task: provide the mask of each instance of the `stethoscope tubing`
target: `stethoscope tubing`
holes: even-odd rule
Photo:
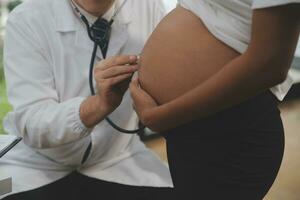
[[[89,80],[89,84],[91,95],[94,96],[96,95],[93,82],[94,78],[94,66],[96,58],[96,56],[99,44],[98,44],[96,40],[93,36],[90,25],[86,17],[82,14],[73,1],[74,0],[70,0],[71,4],[74,9],[76,15],[82,20],[86,27],[89,38],[94,42],[94,45],[90,63]],[[124,129],[120,127],[116,124],[108,117],[106,117],[105,120],[116,130],[122,133],[127,134],[134,134],[139,133],[145,129],[145,126],[143,125],[142,124],[140,128],[134,130],[130,130]],[[117,10],[112,17],[112,18],[109,22],[110,27],[113,24],[114,20],[114,18],[124,6],[127,0],[125,0]]]
[[[94,72],[94,67],[98,45],[95,41],[92,55],[90,64],[89,79],[90,91],[93,96],[97,94],[95,94],[94,84],[93,82],[94,78],[93,77],[94,75],[93,70]],[[116,124],[108,117],[105,118],[105,119],[110,125],[111,126],[116,130],[122,133],[127,134],[134,134],[139,133],[145,129],[145,126],[141,125],[141,127],[137,129],[133,130],[130,130],[124,129],[120,127]]]

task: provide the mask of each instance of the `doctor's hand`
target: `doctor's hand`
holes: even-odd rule
[[[108,114],[112,112],[121,104],[123,97],[129,86],[131,79],[133,75],[138,69],[137,60],[138,60],[137,56],[121,55],[123,56],[117,56],[105,59],[100,62],[95,66],[94,73],[94,77],[96,81],[97,85],[97,94],[99,98],[101,108],[105,110]]]
[[[97,95],[89,97],[82,102],[80,106],[80,118],[82,122],[86,127],[91,128],[98,124],[103,120],[121,104],[123,97],[129,86],[133,73],[138,70],[137,60],[138,60],[137,56],[128,56],[124,55],[110,58],[103,60],[96,65],[94,71],[94,77],[96,81],[97,87]]]
[[[155,113],[158,106],[157,102],[144,90],[141,87],[139,83],[138,78],[136,78],[131,81],[130,86],[130,90],[133,101],[133,106],[139,117],[142,123],[147,127],[155,131],[155,127],[153,118],[155,118]]]

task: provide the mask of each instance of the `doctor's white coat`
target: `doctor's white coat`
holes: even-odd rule
[[[85,175],[107,181],[130,185],[161,187],[173,187],[169,171],[165,164],[161,162],[157,156],[147,149],[137,136],[121,134],[114,130],[104,121],[92,129],[87,129],[79,119],[79,107],[83,100],[90,95],[88,81],[89,65],[93,44],[89,39],[84,25],[73,12],[68,0],[28,0],[15,9],[8,19],[4,49],[5,69],[9,101],[15,109],[7,115],[4,122],[4,126],[7,133],[21,136],[25,139],[19,144],[0,161],[0,172],[13,177],[13,193],[30,190],[53,182],[76,170]],[[112,28],[112,34],[107,57],[122,54],[139,54],[142,50],[144,44],[156,25],[164,15],[163,6],[161,0],[128,0],[123,8],[116,18]],[[133,130],[137,125],[137,117],[133,110],[130,95],[127,93],[120,107],[111,115],[112,119],[122,127]],[[81,166],[81,160],[91,140],[93,145],[91,153],[86,163]],[[116,0],[116,9],[124,0]],[[98,61],[102,58],[101,51],[98,51],[97,57]]]

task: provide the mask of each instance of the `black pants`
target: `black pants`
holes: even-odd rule
[[[221,112],[202,120],[197,120],[169,131],[163,133],[167,141],[167,150],[170,168],[175,187],[176,199],[215,200],[262,200],[272,185],[276,177],[281,164],[284,148],[284,133],[276,98],[268,91],[249,100],[239,105]]]
[[[169,196],[172,194],[172,189],[168,188],[136,187],[102,181],[85,176],[75,172],[68,176],[58,181],[43,187],[30,191],[17,194],[5,198],[2,200],[70,200],[94,200],[92,199],[103,200],[158,200],[173,199]]]

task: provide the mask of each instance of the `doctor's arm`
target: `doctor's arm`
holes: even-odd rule
[[[123,96],[125,91],[127,91],[129,84],[128,82],[122,83],[124,90],[120,93],[114,93],[114,86],[117,85],[125,79],[130,78],[132,74],[131,73],[136,71],[138,66],[134,65],[137,61],[137,57],[123,56],[116,57],[112,57],[102,61],[96,66],[95,73],[95,78],[97,85],[98,95],[91,97],[87,98],[82,104],[80,110],[80,116],[84,124],[88,127],[92,127],[101,121],[117,107],[118,107]],[[155,9],[147,9],[149,18],[147,22],[147,26],[149,26],[151,30],[154,30],[157,25],[161,20],[167,13],[164,7],[164,3],[161,1],[154,1],[153,5]],[[131,66],[126,66],[126,64],[131,64]],[[111,98],[113,93],[114,98]]]
[[[85,97],[79,97],[68,100],[64,102],[60,102],[58,93],[56,89],[55,79],[51,65],[51,61],[44,48],[46,41],[42,39],[38,32],[34,30],[30,23],[26,23],[25,19],[21,20],[15,15],[9,18],[6,27],[6,33],[4,47],[4,66],[8,95],[8,99],[14,110],[8,115],[7,120],[8,124],[4,124],[4,128],[11,133],[17,134],[24,138],[24,142],[28,145],[35,148],[49,148],[73,142],[88,135],[90,130],[84,126],[79,117],[79,110],[80,104],[84,101]]]
[[[5,74],[9,101],[13,107],[13,111],[8,116],[4,127],[9,133],[13,133],[23,137],[26,144],[34,148],[40,148],[45,149],[59,146],[77,141],[89,135],[92,127],[104,119],[107,114],[113,109],[104,104],[104,100],[97,97],[77,97],[62,101],[59,96],[52,66],[52,61],[46,49],[46,39],[42,38],[35,26],[31,27],[31,23],[26,23],[26,19],[19,19],[15,15],[7,21],[4,53],[5,65]],[[95,71],[97,82],[103,82],[104,84],[101,89],[109,88],[114,84],[129,76],[126,72],[130,72],[134,71],[133,66],[125,68],[118,70],[112,69],[112,65],[118,65],[128,61],[135,62],[136,57],[123,56],[123,57],[110,59],[110,63],[107,61],[100,64]],[[122,73],[121,77],[110,79],[106,79],[119,73]],[[121,92],[123,92],[125,86],[121,85]],[[98,78],[103,75],[107,77]],[[102,70],[103,66],[106,70]]]
[[[166,104],[157,106],[153,99],[143,90],[139,87],[138,80],[133,81],[130,86],[135,108],[143,123],[151,129],[158,132],[173,128],[198,118],[203,118],[222,110],[238,104],[272,87],[281,83],[285,80],[291,64],[294,54],[299,35],[300,7],[298,3],[288,5],[264,9],[254,10],[253,15],[252,38],[249,46],[246,52],[226,65],[217,73],[205,82],[194,89]]]

